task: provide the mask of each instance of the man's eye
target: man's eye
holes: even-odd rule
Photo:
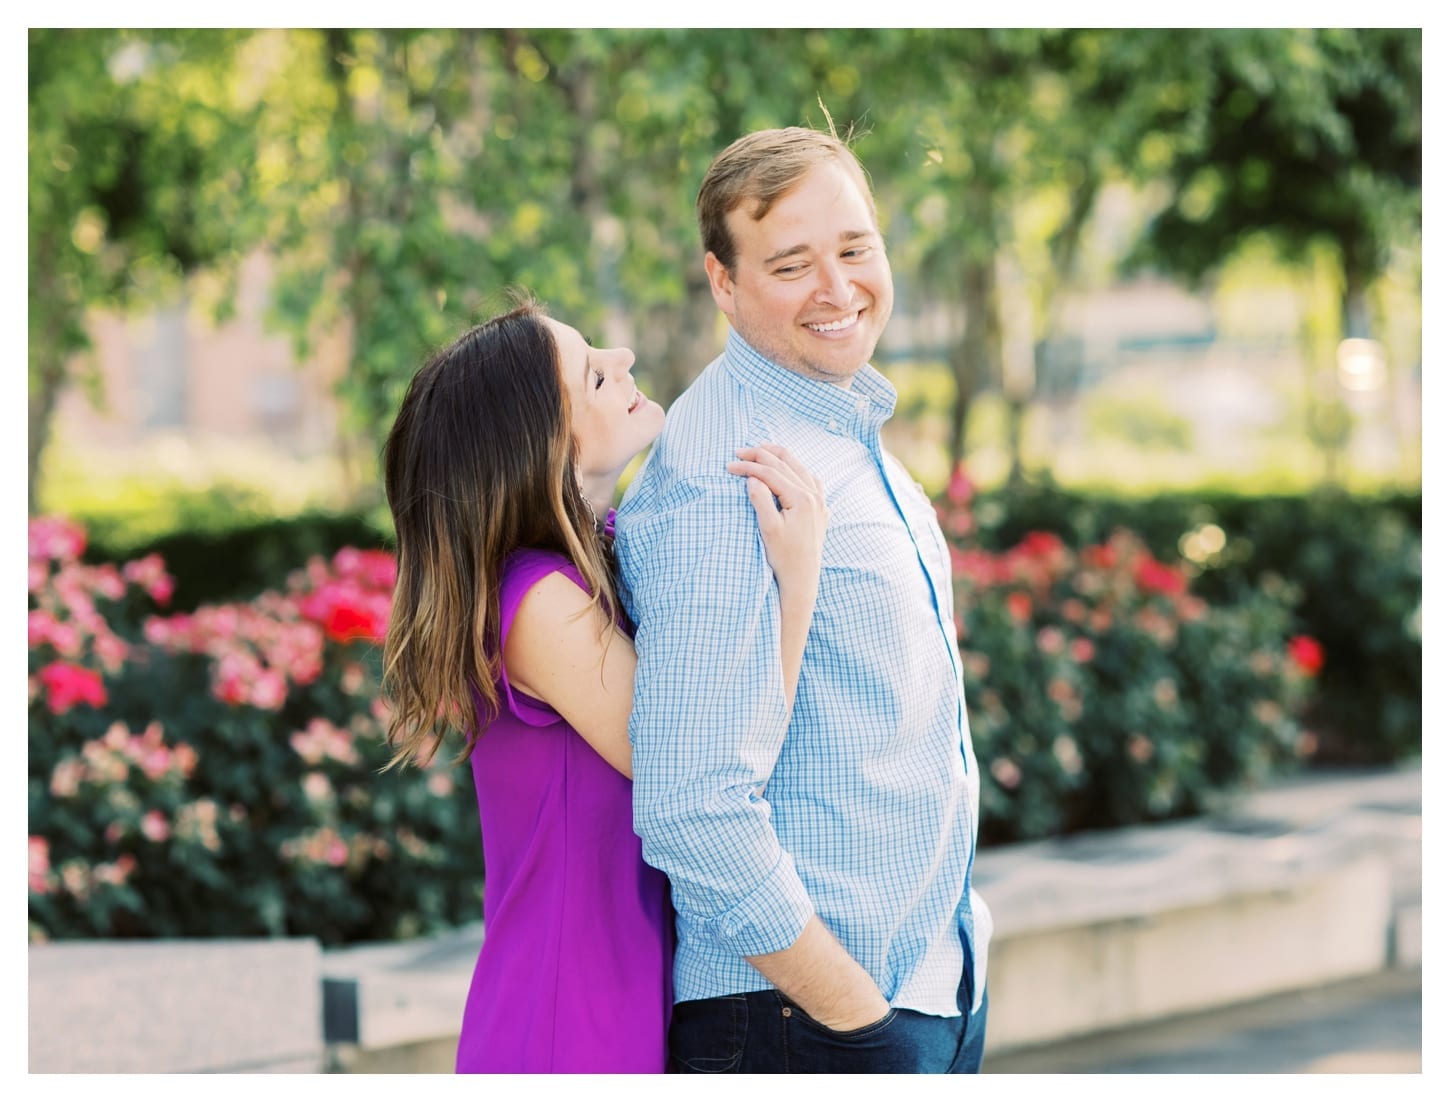
[[[594,388],[596,390],[600,388],[603,384],[605,379],[603,372],[596,369],[594,372],[595,381]]]

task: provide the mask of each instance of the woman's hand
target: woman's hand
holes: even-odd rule
[[[727,470],[747,478],[747,492],[756,513],[768,560],[775,575],[780,596],[782,677],[787,714],[793,706],[818,588],[825,531],[829,516],[821,484],[786,448],[771,443],[737,450],[738,461],[727,464]]]
[[[819,575],[825,531],[829,516],[821,483],[784,447],[764,442],[757,446],[738,449],[738,461],[727,464],[727,470],[747,478],[747,492],[756,513],[768,560],[783,592],[788,589],[808,594],[813,604]]]

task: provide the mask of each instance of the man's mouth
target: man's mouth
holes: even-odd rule
[[[858,311],[846,317],[832,322],[806,323],[806,328],[819,333],[835,333],[850,329],[857,323],[863,311]]]

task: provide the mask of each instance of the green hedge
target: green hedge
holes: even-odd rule
[[[1001,490],[979,493],[973,504],[976,544],[992,551],[1010,547],[1031,531],[1054,532],[1075,548],[1098,542],[1120,527],[1138,533],[1153,554],[1168,561],[1196,552],[1194,592],[1212,604],[1236,601],[1266,581],[1283,580],[1292,598],[1293,630],[1319,640],[1326,658],[1305,719],[1318,738],[1315,761],[1342,763],[1384,763],[1418,757],[1421,746],[1421,497],[1407,494],[1359,497],[1334,493],[1298,496],[1255,496],[1221,493],[1165,494],[1139,499],[1116,498],[1039,483],[1009,495]],[[1208,526],[1222,531],[1223,547],[1214,551],[1216,535]]]
[[[378,548],[390,546],[391,537],[365,515],[312,512],[289,518],[249,521],[230,528],[177,531],[152,539],[130,540],[120,531],[92,530],[84,558],[89,563],[121,562],[159,553],[176,583],[171,608],[187,612],[209,602],[245,600],[274,586],[290,572],[314,556],[329,557],[343,547]]]

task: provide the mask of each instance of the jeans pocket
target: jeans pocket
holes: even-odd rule
[[[898,1026],[903,1020],[895,1007],[880,1019],[854,1030],[832,1030],[792,1005],[784,1037],[789,1071],[809,1073],[910,1073],[918,1070],[919,1060],[911,1030],[902,1031]]]
[[[864,1041],[872,1039],[889,1028],[898,1015],[898,1009],[893,1007],[881,1018],[864,1026],[855,1029],[843,1031],[831,1029],[813,1018],[793,1003],[793,1016],[798,1016],[806,1026],[832,1039],[848,1043],[855,1041]]]
[[[737,1070],[744,1054],[748,1021],[748,1008],[744,994],[675,1003],[673,1010],[669,1038],[671,1061],[675,1070],[684,1073],[729,1073]]]

